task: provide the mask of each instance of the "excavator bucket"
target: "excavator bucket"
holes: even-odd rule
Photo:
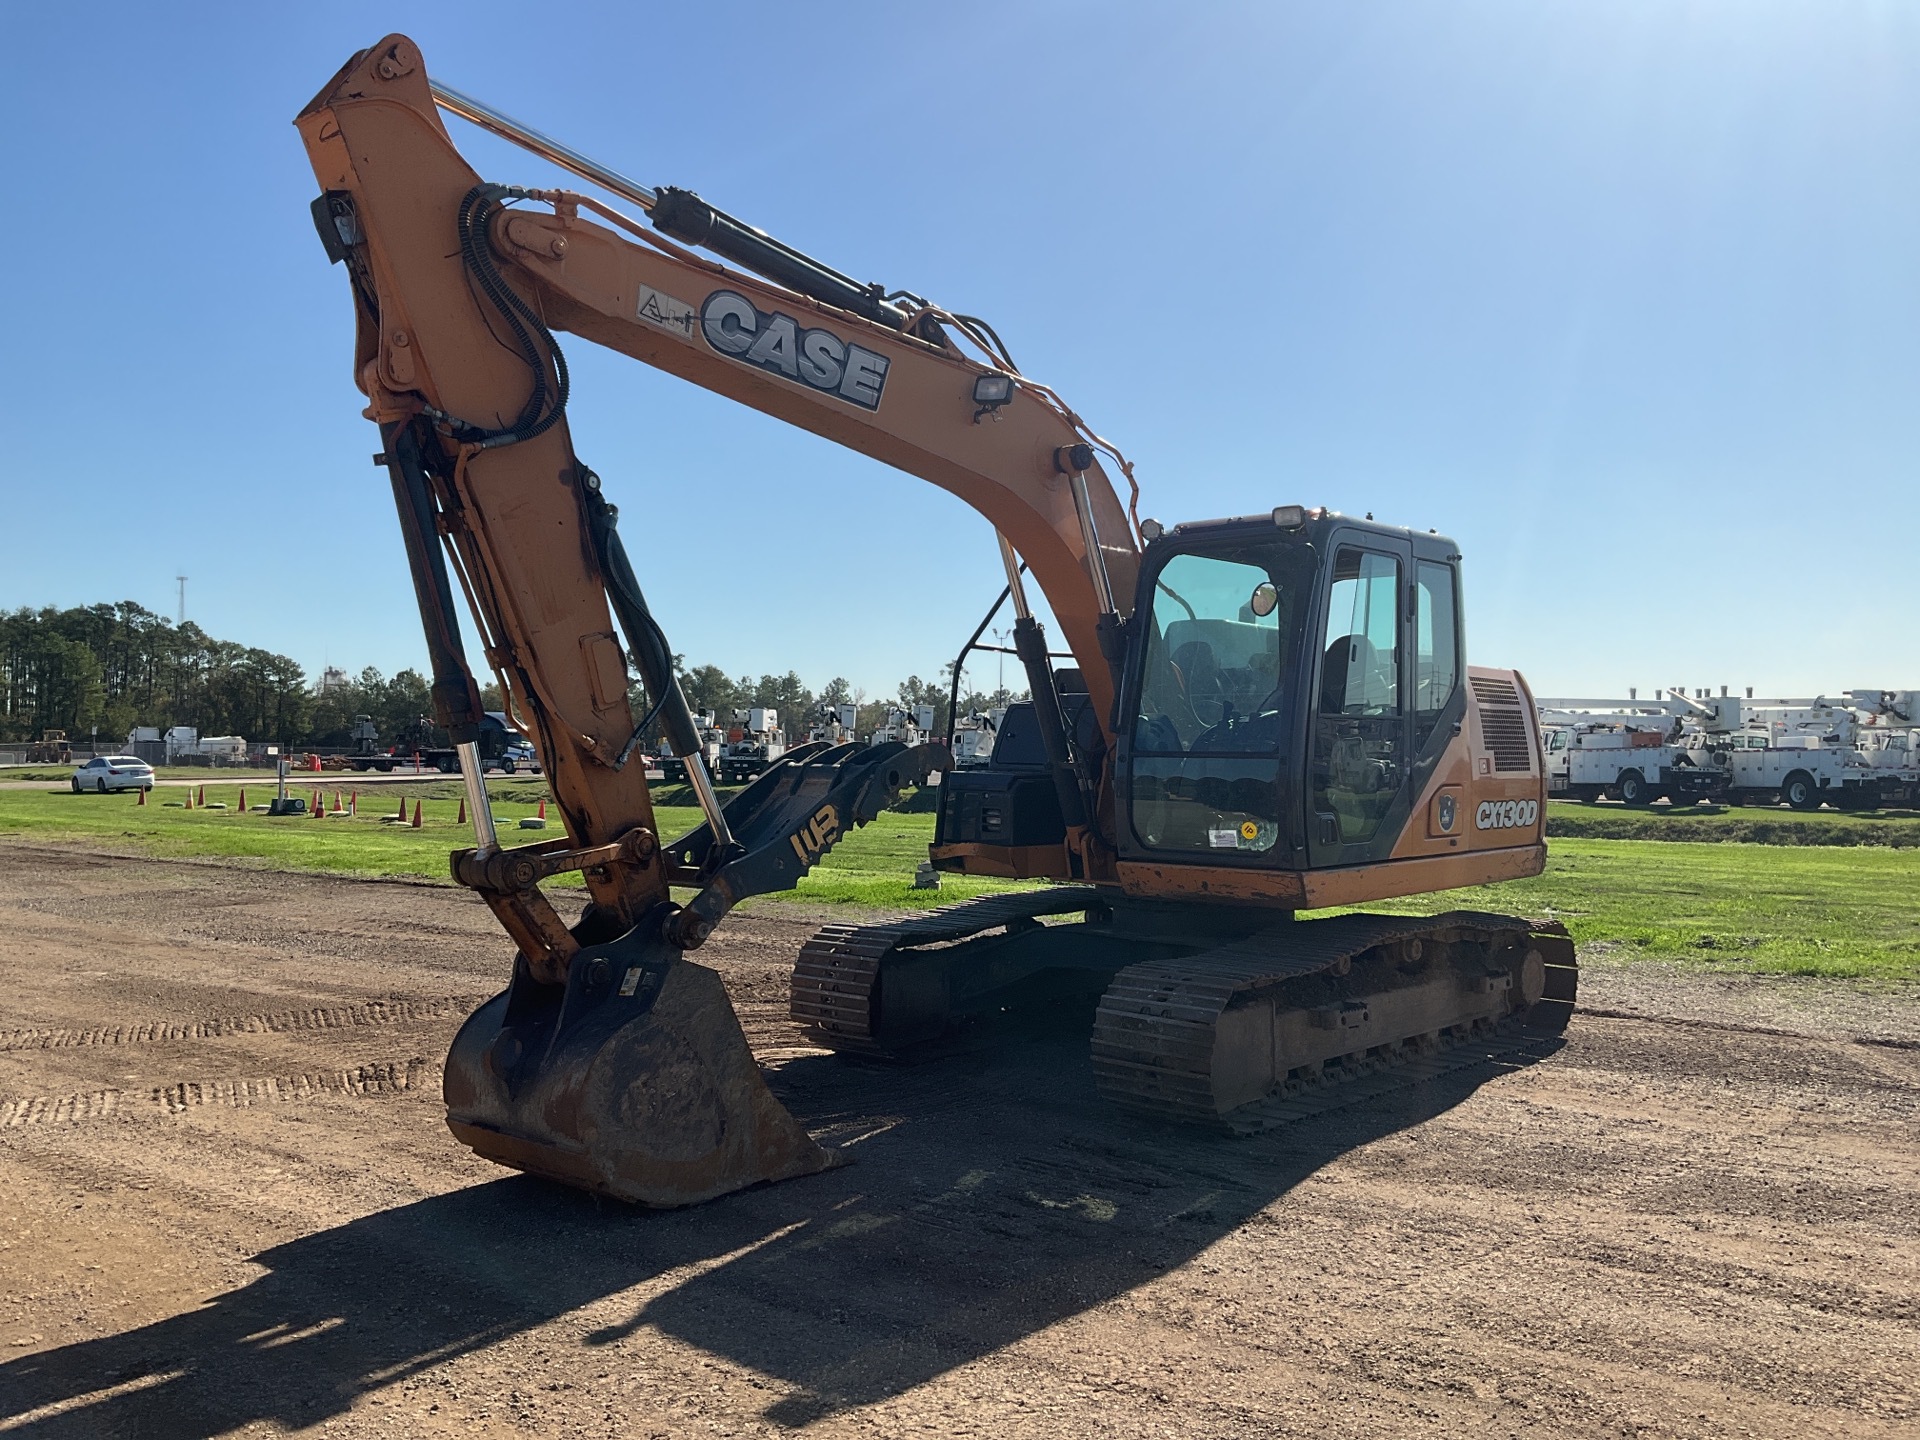
[[[449,1127],[460,1141],[498,1163],[650,1207],[687,1206],[756,1184],[816,1173],[841,1162],[814,1141],[768,1090],[717,973],[686,958],[680,945],[703,935],[739,898],[791,887],[846,830],[872,819],[900,788],[949,763],[943,746],[798,747],[724,807],[733,844],[717,851],[706,826],[667,848],[668,857],[705,871],[707,883],[684,911],[663,903],[618,939],[583,946],[571,960],[564,985],[541,984],[521,959],[508,990],[477,1010],[460,1030],[448,1057],[444,1085]]]
[[[564,988],[536,984],[520,964],[510,989],[474,1012],[459,1033],[448,1057],[444,1086],[450,1130],[476,1152],[498,1163],[651,1207],[690,1205],[754,1184],[814,1173],[836,1164],[769,1092],[717,974],[661,938],[660,917],[654,916],[612,943],[584,948],[574,957]]]

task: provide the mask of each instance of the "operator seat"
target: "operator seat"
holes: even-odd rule
[[[1376,649],[1364,635],[1353,634],[1337,638],[1328,647],[1323,664],[1321,706],[1322,713],[1335,715],[1349,713],[1350,677],[1370,675],[1377,662]]]
[[[1217,695],[1221,688],[1221,672],[1217,657],[1210,643],[1203,639],[1193,639],[1182,644],[1172,653],[1171,662],[1180,681],[1183,692],[1189,697],[1209,697]]]

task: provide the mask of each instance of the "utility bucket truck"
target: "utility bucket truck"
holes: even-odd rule
[[[1644,807],[1663,797],[1677,808],[1723,797],[1728,784],[1724,772],[1713,768],[1684,743],[1684,723],[1666,702],[1542,700],[1539,717],[1545,731],[1549,792],[1593,804],[1603,798],[1616,799],[1629,806]]]
[[[1860,719],[1849,707],[1819,698],[1812,700],[1755,701],[1733,696],[1691,698],[1676,690],[1676,700],[1693,715],[1690,741],[1696,755],[1725,775],[1728,799],[1739,805],[1787,805],[1797,810],[1817,810],[1824,802],[1842,809],[1870,809],[1880,804],[1887,779],[1855,744]]]

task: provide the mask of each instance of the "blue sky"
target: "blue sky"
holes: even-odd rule
[[[1453,534],[1466,554],[1470,658],[1522,668],[1543,694],[1727,683],[1785,693],[1920,683],[1913,575],[1920,558],[1920,29],[1912,6],[1837,3],[996,4],[958,6],[336,4],[326,7],[14,7],[7,23],[14,66],[0,106],[12,192],[0,510],[20,522],[0,572],[0,607],[132,599],[172,614],[175,574],[189,574],[188,614],[216,635],[350,668],[424,663],[387,486],[350,377],[351,310],[342,273],[326,264],[306,212],[315,187],[291,118],[350,53],[396,28],[419,40],[432,73],[646,181],[683,185],[838,267],[991,319],[1025,371],[1050,383],[1137,461],[1145,513],[1170,521],[1305,501]],[[677,650],[733,671],[843,674],[875,694],[949,659],[1000,583],[987,524],[934,488],[574,340],[574,439],[626,508],[645,586]],[[455,121],[455,139],[490,179],[542,184],[553,172]]]

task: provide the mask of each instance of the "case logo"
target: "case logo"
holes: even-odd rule
[[[1454,827],[1456,816],[1456,797],[1449,793],[1443,793],[1438,797],[1436,809],[1437,826],[1442,833],[1450,833]]]
[[[1538,818],[1538,802],[1534,800],[1484,801],[1476,809],[1475,822],[1478,829],[1526,828],[1533,826]]]
[[[781,312],[760,312],[748,298],[728,289],[710,293],[700,309],[701,330],[707,342],[716,351],[868,410],[878,410],[890,364],[889,359],[819,328],[802,328],[799,321]]]

